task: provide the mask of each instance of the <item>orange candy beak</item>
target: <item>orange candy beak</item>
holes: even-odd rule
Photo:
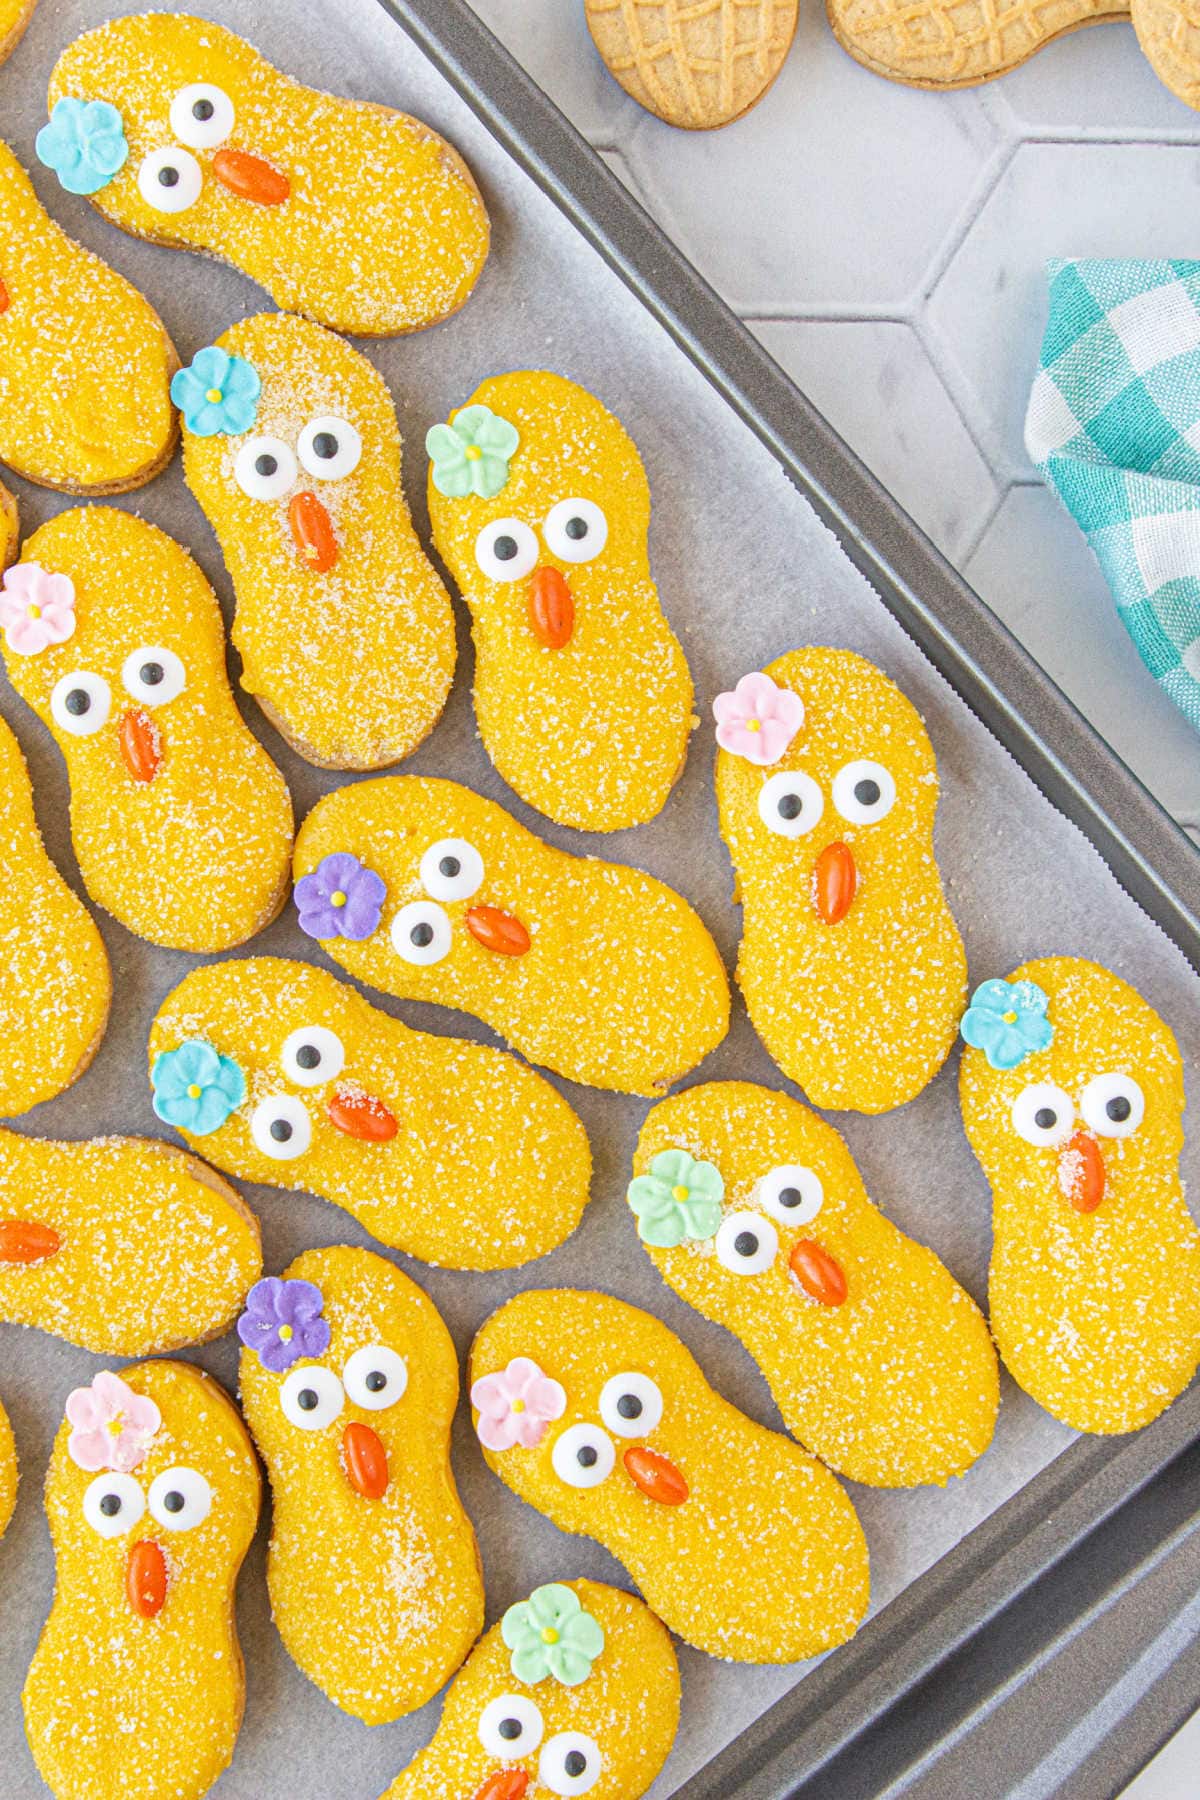
[[[814,1240],[800,1239],[795,1243],[789,1258],[789,1268],[802,1288],[813,1299],[824,1306],[837,1307],[844,1303],[847,1297],[847,1285],[844,1273],[837,1261]]]
[[[327,1111],[331,1123],[347,1136],[362,1142],[385,1142],[395,1137],[398,1130],[397,1119],[382,1102],[371,1096],[338,1090],[331,1098]]]
[[[846,843],[838,841],[830,844],[819,854],[813,873],[813,898],[816,909],[823,922],[831,926],[840,922],[849,911],[854,899],[858,882],[857,869],[853,855]]]
[[[8,1220],[0,1222],[0,1264],[30,1265],[46,1260],[56,1254],[61,1245],[61,1236],[54,1228],[36,1221]]]
[[[1058,1175],[1060,1186],[1072,1207],[1083,1213],[1091,1213],[1100,1206],[1106,1191],[1106,1171],[1102,1153],[1096,1139],[1083,1131],[1075,1133],[1059,1154]]]
[[[504,956],[517,956],[525,954],[529,950],[531,942],[528,931],[516,917],[496,907],[483,905],[470,908],[466,915],[467,927],[476,940],[487,949]]]
[[[214,176],[229,191],[238,197],[261,205],[274,206],[283,204],[290,197],[290,181],[263,159],[241,150],[224,148],[217,151],[211,165]]]
[[[131,1609],[142,1619],[153,1620],[160,1613],[167,1597],[167,1572],[165,1556],[160,1546],[152,1540],[141,1540],[131,1547],[126,1568],[126,1596]]]
[[[145,783],[152,781],[162,766],[163,756],[159,729],[144,710],[135,707],[123,715],[118,726],[118,743],[127,771],[136,782]]]
[[[331,518],[324,505],[312,491],[304,491],[294,496],[289,504],[288,517],[297,551],[304,564],[314,573],[321,574],[329,572],[338,561],[339,549]]]
[[[523,1800],[528,1788],[529,1776],[523,1769],[500,1770],[489,1776],[476,1792],[472,1800]]]
[[[353,1490],[368,1500],[380,1500],[388,1489],[390,1477],[386,1450],[377,1433],[369,1426],[359,1421],[353,1421],[347,1425],[343,1434],[343,1452],[346,1476]]]
[[[631,1446],[624,1452],[623,1462],[627,1472],[641,1492],[658,1503],[671,1506],[681,1505],[689,1498],[689,1491],[686,1481],[678,1469],[665,1455],[644,1446]]]
[[[0,315],[7,311],[10,303],[8,291],[2,278],[0,278]]]
[[[545,566],[537,569],[531,579],[529,591],[528,612],[530,627],[538,641],[548,649],[560,649],[570,641],[574,626],[574,601],[571,589],[562,574],[553,567]]]

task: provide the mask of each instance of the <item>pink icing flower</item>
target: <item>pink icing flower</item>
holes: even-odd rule
[[[472,1385],[470,1398],[480,1415],[476,1428],[480,1441],[488,1450],[501,1451],[514,1447],[533,1448],[543,1440],[549,1423],[561,1417],[566,1408],[566,1393],[558,1382],[546,1376],[530,1358],[520,1357],[511,1360],[505,1370],[481,1378]]]
[[[761,766],[773,764],[782,757],[803,724],[804,707],[799,695],[776,685],[766,674],[755,672],[741,677],[733,691],[719,694],[714,700],[713,711],[717,724],[716,738],[721,748]]]
[[[159,1408],[151,1398],[137,1394],[115,1374],[102,1370],[89,1386],[71,1392],[66,1403],[66,1418],[73,1428],[68,1441],[68,1454],[79,1467],[90,1472],[110,1470],[128,1473],[140,1465],[162,1423]]]
[[[0,585],[0,625],[4,630],[7,646],[18,655],[35,655],[51,645],[67,641],[75,631],[75,591],[71,579],[64,574],[49,572],[36,562],[16,564],[7,570]]]

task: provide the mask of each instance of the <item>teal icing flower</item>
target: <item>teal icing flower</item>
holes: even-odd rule
[[[153,1109],[157,1116],[172,1125],[201,1137],[218,1129],[247,1096],[244,1074],[234,1060],[217,1052],[210,1044],[194,1038],[169,1051],[160,1052],[152,1065]]]
[[[668,1149],[657,1154],[651,1161],[648,1173],[635,1178],[630,1184],[626,1195],[636,1216],[640,1238],[653,1247],[672,1248],[689,1239],[705,1239],[714,1235],[720,1222],[724,1185],[720,1172],[713,1164],[693,1158],[685,1149]]]
[[[508,480],[510,459],[520,443],[517,428],[481,403],[460,409],[452,423],[433,425],[426,434],[426,450],[432,461],[433,482],[438,491],[446,497],[459,498],[472,494],[489,500],[499,494]]]
[[[129,153],[121,115],[112,103],[65,97],[56,102],[48,122],[38,133],[34,145],[39,160],[55,172],[63,189],[74,194],[91,195],[109,184],[125,163]]]
[[[171,380],[170,393],[172,401],[182,411],[186,428],[196,436],[235,435],[249,430],[254,423],[261,390],[261,377],[249,362],[214,345],[201,349],[188,367],[178,369]]]
[[[604,1650],[604,1632],[596,1619],[584,1610],[574,1589],[554,1582],[537,1588],[527,1601],[511,1606],[502,1618],[501,1638],[512,1653],[511,1668],[515,1678],[531,1686],[549,1677],[567,1687],[578,1686],[591,1675],[593,1662]]]
[[[983,1051],[990,1066],[996,1070],[1012,1070],[1029,1055],[1048,1048],[1053,1038],[1053,1027],[1047,1016],[1048,995],[1031,980],[1010,981],[993,978],[977,988],[960,1023],[960,1033],[967,1044]]]

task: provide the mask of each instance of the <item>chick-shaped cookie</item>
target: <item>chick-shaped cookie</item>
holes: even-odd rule
[[[157,1140],[116,1136],[61,1143],[0,1130],[0,1321],[40,1328],[96,1353],[126,1356],[150,1355],[219,1337],[228,1330],[263,1266],[258,1222],[234,1189],[195,1157]]]
[[[964,1016],[960,1095],[965,1132],[992,1188],[994,1241],[989,1277],[990,1322],[1004,1363],[1018,1384],[1052,1414],[1077,1430],[1121,1434],[1148,1424],[1185,1388],[1200,1362],[1200,1235],[1185,1202],[1177,1164],[1183,1146],[1184,1070],[1173,1032],[1147,1002],[1121,978],[1083,958],[1054,956],[1025,963],[1006,978],[981,984]]]
[[[116,19],[78,37],[60,56],[49,85],[50,121],[37,138],[37,153],[72,191],[86,193],[109,221],[137,236],[218,256],[266,288],[277,305],[351,334],[387,336],[415,330],[447,317],[466,301],[487,257],[488,216],[473,178],[459,154],[426,124],[383,105],[347,100],[303,86],[274,68],[246,42],[214,23],[182,14],[160,12]]]
[[[239,1178],[263,1184],[304,1188],[345,1209],[381,1242],[441,1266],[478,1270],[513,1267],[552,1250],[575,1230],[588,1196],[591,1155],[583,1125],[552,1085],[511,1055],[491,1046],[413,1031],[377,1008],[326,970],[285,959],[255,958],[196,967],[166,998],[152,1026],[149,1049],[155,1111],[207,1159]],[[366,882],[343,868],[347,904],[338,917],[359,918]]]
[[[18,1482],[18,1463],[14,1436],[6,1410],[0,1403],[0,1537],[2,1537],[11,1518],[15,1504]]]
[[[651,1785],[668,1756],[679,1723],[680,1685],[676,1658],[667,1632],[644,1604],[632,1595],[589,1579],[547,1583],[510,1608],[481,1641],[446,1696],[439,1726],[432,1740],[394,1781],[381,1800],[427,1800],[431,1794],[452,1794],[466,1800],[524,1800],[525,1794],[590,1795],[592,1800],[638,1800]]]
[[[683,765],[693,720],[693,687],[683,652],[660,607],[647,556],[651,493],[637,449],[619,421],[585,389],[557,374],[535,371],[493,376],[428,436],[430,517],[436,546],[472,611],[475,654],[475,709],[483,744],[502,777],[525,802],[561,825],[607,832],[643,822],[658,814]]]
[[[482,1327],[471,1350],[471,1397],[476,1429],[488,1463],[512,1490],[563,1530],[594,1537],[626,1567],[653,1610],[671,1630],[700,1650],[735,1661],[783,1663],[814,1655],[852,1636],[868,1605],[867,1546],[854,1509],[834,1476],[790,1440],[753,1422],[715,1392],[686,1348],[664,1323],[598,1291],[530,1290],[505,1303]]]
[[[26,1680],[23,1695],[26,1737],[42,1778],[57,1800],[200,1800],[229,1764],[242,1718],[245,1674],[233,1616],[236,1577],[257,1525],[260,1495],[258,1465],[241,1416],[218,1383],[192,1365],[157,1360],[101,1374],[69,1396],[49,1467],[44,1498],[57,1565],[54,1601]]]
[[[464,1011],[482,1019],[525,1056],[576,1082],[631,1093],[658,1095],[720,1043],[728,1028],[729,994],[723,962],[702,920],[676,891],[635,868],[555,849],[521,825],[504,808],[453,781],[399,775],[358,783],[330,793],[315,805],[298,833],[294,861],[301,926],[354,976],[398,998],[425,1000]],[[378,883],[379,910],[370,929],[346,929],[336,905],[342,865],[369,869]]]
[[[171,537],[131,514],[100,506],[68,510],[42,525],[23,545],[23,559],[3,576],[4,659],[10,681],[48,727],[65,757],[71,790],[71,832],[87,892],[130,930],[153,943],[198,952],[232,948],[269,924],[285,901],[293,820],[284,778],[241,719],[227,682],[223,620],[215,595],[195,562]]]
[[[459,1500],[450,1463],[450,1430],[458,1395],[458,1363],[452,1340],[429,1297],[391,1263],[364,1249],[337,1247],[307,1251],[284,1272],[255,1285],[239,1323],[241,1404],[272,1483],[273,1529],[267,1572],[273,1615],[286,1647],[302,1671],[338,1706],[371,1726],[396,1719],[423,1705],[459,1667],[483,1625],[484,1593],[474,1532]]]
[[[938,782],[933,746],[914,707],[887,676],[854,652],[812,647],[787,654],[715,699],[718,745],[716,787],[722,832],[732,858],[744,921],[737,975],[754,1028],[777,1064],[818,1106],[876,1114],[896,1108],[920,1093],[946,1060],[966,998],[966,963],[961,938],[945,900],[932,845]]]
[[[264,314],[235,325],[176,375],[171,390],[183,411],[185,477],[220,541],[238,600],[232,635],[242,659],[242,684],[300,755],[325,767],[371,769],[395,762],[414,749],[438,721],[449,691],[456,659],[452,606],[412,527],[401,483],[401,442],[386,384],[369,362],[339,337],[308,321],[284,314]]]
[[[785,1094],[733,1080],[699,1085],[667,1099],[650,1111],[639,1137],[629,1198],[641,1240],[665,1280],[684,1300],[737,1335],[763,1371],[788,1429],[827,1465],[853,1480],[875,1486],[939,1485],[967,1470],[991,1441],[999,1401],[997,1361],[985,1320],[933,1251],[902,1234],[871,1202],[843,1138],[829,1125]]]
[[[111,977],[106,950],[93,919],[47,856],[35,817],[31,783],[18,741],[0,718],[0,842],[5,846],[8,906],[20,928],[8,934],[0,961],[0,1116],[16,1115],[64,1090],[85,1071],[104,1034],[111,997]],[[0,590],[0,619],[3,615],[4,595]]]
[[[0,141],[0,459],[32,482],[73,493],[119,493],[145,484],[165,466],[175,447],[177,426],[167,387],[179,360],[158,315],[138,290],[97,256],[72,241],[43,209],[26,174],[8,146]],[[0,0],[0,39],[4,33]]]

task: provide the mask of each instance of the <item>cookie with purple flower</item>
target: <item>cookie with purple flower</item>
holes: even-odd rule
[[[317,939],[344,938],[353,941],[362,941],[370,937],[379,927],[386,890],[384,879],[349,852],[334,852],[324,857],[317,868],[296,883],[294,893],[301,929],[308,935]]]
[[[237,1335],[245,1347],[257,1354],[264,1367],[274,1373],[283,1373],[302,1357],[319,1357],[327,1350],[331,1338],[330,1326],[323,1316],[324,1300],[319,1288],[307,1280],[264,1277],[249,1290],[245,1309],[237,1323]]]

